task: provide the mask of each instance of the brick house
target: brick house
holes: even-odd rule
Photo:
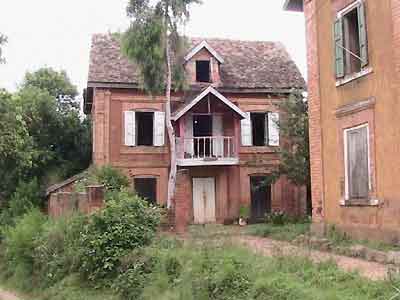
[[[308,53],[308,84],[310,112],[311,167],[314,229],[320,231],[326,229],[326,224],[334,224],[344,231],[358,238],[382,239],[391,242],[398,242],[400,238],[400,131],[399,123],[400,107],[399,97],[400,37],[400,0],[304,0],[286,0],[285,9],[293,11],[305,11]]]
[[[279,130],[274,120],[279,119],[279,103],[286,100],[293,88],[304,89],[304,81],[296,66],[280,43],[270,42],[252,42],[215,39],[191,39],[189,48],[185,57],[185,68],[189,87],[186,92],[173,93],[172,98],[173,121],[176,133],[178,171],[175,201],[176,219],[185,224],[222,223],[230,221],[238,217],[241,205],[250,206],[252,219],[260,218],[272,210],[282,210],[297,216],[305,211],[304,189],[293,185],[284,177],[272,184],[264,184],[279,162],[279,147],[285,142],[280,139]],[[137,67],[121,55],[119,40],[111,35],[94,35],[91,48],[89,74],[84,106],[85,112],[92,115],[93,125],[93,163],[98,166],[107,164],[119,168],[129,176],[136,192],[153,203],[166,204],[169,169],[169,149],[165,129],[164,96],[150,96],[140,89],[140,80]]]

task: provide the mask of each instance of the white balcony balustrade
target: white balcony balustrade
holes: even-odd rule
[[[191,166],[214,165],[234,165],[239,163],[235,138],[234,137],[220,136],[208,136],[206,137],[181,137],[176,139],[177,151],[177,162],[179,166]]]

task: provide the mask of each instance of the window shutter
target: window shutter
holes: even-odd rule
[[[366,126],[362,128],[352,130],[347,133],[347,150],[348,162],[347,160],[348,168],[348,190],[350,199],[354,199],[367,198],[369,191],[369,169],[368,165],[369,161],[368,156],[368,131]]]
[[[154,112],[154,131],[153,140],[154,138],[153,145],[156,146],[164,146],[165,142],[165,112],[156,111],[158,112]]]
[[[247,118],[241,120],[241,135],[242,145],[245,146],[252,146],[252,130],[251,121],[250,112],[247,112]]]
[[[224,141],[222,137],[223,135],[223,120],[222,115],[213,115],[212,118],[212,131],[214,139],[213,140],[213,155],[216,156],[223,156],[223,153]]]
[[[334,28],[334,38],[335,58],[336,78],[340,78],[344,76],[344,51],[343,46],[344,48],[343,27],[343,20],[344,19],[340,18],[335,21]]]
[[[359,33],[360,52],[360,56],[362,60],[361,63],[362,68],[368,64],[368,54],[367,39],[366,22],[365,9],[365,5],[362,1],[357,8],[358,15]]]
[[[195,155],[194,154],[194,150],[193,133],[193,117],[191,114],[187,113],[184,117],[185,127],[184,125],[185,130],[184,135],[184,151],[191,156]]]
[[[135,112],[133,111],[125,111],[124,116],[124,122],[125,141],[125,145],[128,146],[135,146],[136,144],[136,135]]]
[[[269,112],[268,115],[268,145],[271,146],[278,146],[280,145],[280,141],[279,122],[279,113],[273,112]]]

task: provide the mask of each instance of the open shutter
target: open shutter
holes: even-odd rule
[[[279,122],[279,113],[273,112],[269,112],[268,115],[268,145],[271,146],[279,146],[280,144]]]
[[[194,153],[193,131],[193,117],[190,113],[186,113],[184,117],[185,124],[184,129],[185,127],[184,138],[184,148],[185,154],[187,154],[192,157],[193,157]]]
[[[165,142],[165,112],[156,111],[158,112],[154,112],[154,131],[153,140],[154,138],[153,145],[156,146],[164,146]]]
[[[125,111],[124,116],[124,125],[125,141],[125,145],[128,146],[135,146],[136,144],[136,135],[135,112],[133,111]]]
[[[361,59],[362,59],[361,64],[362,68],[368,64],[368,56],[367,37],[366,24],[365,9],[365,5],[362,1],[357,8],[358,16],[359,34],[360,54]]]
[[[344,48],[343,27],[343,20],[344,19],[340,18],[335,21],[334,28],[334,40],[335,58],[336,78],[339,78],[344,77],[344,51],[343,46]]]
[[[222,115],[213,115],[212,123],[213,143],[213,155],[219,157],[219,156],[223,156],[223,148],[224,144],[223,135],[223,120]]]
[[[252,130],[251,121],[250,112],[247,112],[247,118],[241,120],[241,135],[242,145],[245,146],[252,146]]]

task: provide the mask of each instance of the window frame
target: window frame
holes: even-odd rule
[[[154,137],[155,119],[155,111],[137,110],[135,110],[135,115],[136,113],[135,120],[135,140],[136,138],[135,143],[136,147],[156,147],[154,144]],[[152,115],[152,144],[150,145],[140,145],[138,141],[139,140],[139,136],[138,131],[139,127],[138,125],[139,121],[138,114],[140,114],[141,113],[151,113]]]
[[[207,84],[205,83],[210,83],[212,82],[211,77],[211,60],[207,60],[203,59],[204,60],[199,59],[195,61],[196,82],[198,83],[202,83]],[[198,69],[198,64],[202,64],[203,63],[208,63],[208,81],[200,81],[198,77],[199,72]],[[199,77],[201,77],[200,75]]]
[[[133,175],[132,185],[132,189],[136,194],[135,184],[136,186],[135,180],[138,179],[150,179],[155,180],[155,189],[154,193],[156,198],[154,203],[155,205],[159,203],[159,198],[158,189],[159,181],[158,176],[148,175],[135,175],[134,177]],[[151,201],[148,202],[151,203]]]
[[[365,0],[356,0],[336,13],[336,17],[334,22],[333,31],[334,41],[333,45],[334,53],[334,68],[335,70],[334,75],[336,82],[336,87],[344,85],[352,81],[368,75],[374,71],[370,65],[368,46],[368,42],[367,21],[366,8],[365,4]],[[337,57],[336,34],[336,24],[340,19],[341,28],[341,32],[343,43],[345,39],[344,24],[344,18],[346,15],[356,9],[358,18],[360,18],[358,14],[359,12],[359,6],[364,7],[362,8],[364,19],[365,42],[366,52],[366,56],[367,58],[365,64],[361,61],[361,66],[359,71],[354,72],[350,73],[346,73],[346,52],[343,48],[343,72],[343,76],[338,75],[337,63],[338,55]],[[363,55],[360,53],[361,58]]]
[[[345,182],[345,191],[344,195],[345,201],[351,201],[355,199],[351,198],[350,199],[349,191],[349,187],[350,181],[349,183],[348,164],[349,166],[348,158],[349,160],[348,153],[348,140],[347,140],[349,132],[363,128],[366,128],[367,132],[367,156],[368,178],[368,191],[369,195],[371,191],[372,190],[371,165],[371,158],[370,135],[369,124],[365,123],[360,125],[349,128],[344,129],[343,133],[344,151],[344,160]],[[368,196],[366,200],[368,200],[370,196]]]
[[[241,147],[250,147],[263,148],[267,147],[272,148],[279,148],[280,146],[280,139],[281,137],[280,130],[278,127],[279,135],[279,145],[270,145],[270,129],[269,122],[270,114],[273,113],[277,113],[280,115],[280,111],[273,111],[267,110],[269,111],[247,111],[249,114],[250,123],[251,139],[252,144],[250,145],[243,145],[243,142],[241,142]],[[264,129],[265,127],[264,136],[264,145],[254,145],[253,128],[252,115],[254,114],[263,114],[264,116]],[[240,136],[242,136],[242,134],[240,131]],[[241,126],[239,130],[242,130]]]

